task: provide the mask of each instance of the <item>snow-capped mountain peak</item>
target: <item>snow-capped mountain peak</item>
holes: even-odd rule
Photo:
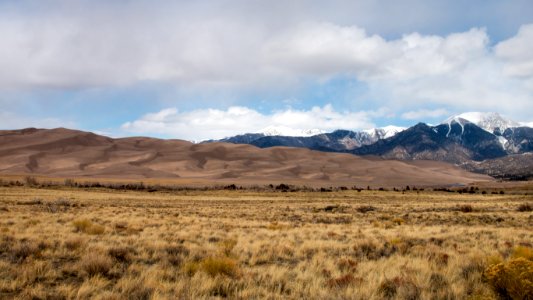
[[[470,122],[475,124],[481,128],[491,133],[493,133],[495,129],[499,128],[500,132],[504,132],[508,128],[517,127],[521,125],[519,123],[505,118],[499,114],[494,112],[468,112],[456,115],[455,115],[445,120],[442,124],[450,124],[454,121],[462,125],[466,122]]]
[[[402,131],[406,129],[407,128],[395,126],[390,125],[380,128],[374,128],[362,131],[378,139],[385,139],[393,136]]]
[[[296,129],[284,126],[269,126],[256,133],[261,133],[266,136],[282,136],[303,137],[307,137],[316,135],[324,133],[324,131],[317,129]]]

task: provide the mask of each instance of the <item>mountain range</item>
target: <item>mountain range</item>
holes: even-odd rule
[[[473,173],[447,163],[427,160],[411,161],[385,160],[380,158],[362,157],[347,153],[329,153],[300,148],[274,147],[263,149],[249,145],[241,145],[222,142],[198,144],[180,140],[165,140],[145,137],[111,138],[92,133],[62,128],[50,129],[27,128],[20,130],[0,130],[0,175],[23,175],[32,174],[81,180],[80,178],[110,178],[144,180],[156,178],[158,183],[163,179],[171,184],[194,185],[229,184],[235,183],[241,185],[284,183],[313,186],[327,186],[392,187],[443,185],[467,184],[476,181],[492,180],[488,176]]]
[[[420,123],[408,128],[391,126],[363,131],[337,130],[330,133],[319,133],[315,130],[291,131],[296,134],[304,133],[310,136],[285,136],[286,128],[269,128],[264,132],[240,135],[217,141],[195,143],[179,140],[167,140],[144,137],[112,138],[86,132],[62,128],[50,129],[40,129],[0,130],[0,174],[37,174],[49,176],[70,177],[167,178],[187,183],[196,182],[232,182],[249,183],[294,182],[302,184],[340,184],[365,186],[440,185],[463,184],[478,180],[487,180],[491,177],[514,179],[528,179],[533,177],[533,129],[503,118],[497,114],[467,113],[451,117],[436,126]]]
[[[253,145],[262,148],[281,146],[297,147],[328,152],[337,152],[377,156],[387,159],[408,160],[423,160],[444,161],[462,166],[470,170],[505,178],[524,178],[533,177],[533,157],[527,153],[533,152],[533,129],[511,120],[506,119],[497,113],[470,112],[452,116],[436,126],[423,123],[419,123],[409,128],[404,128],[391,126],[383,128],[356,132],[348,130],[339,130],[329,133],[322,133],[311,136],[299,136],[267,135],[263,133],[244,134],[220,140],[224,142]],[[513,161],[518,167],[506,167],[505,161]]]

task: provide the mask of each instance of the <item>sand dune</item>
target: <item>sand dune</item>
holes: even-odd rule
[[[439,185],[464,184],[476,181],[491,180],[487,176],[471,173],[446,163],[427,161],[407,162],[358,157],[350,154],[328,153],[296,148],[278,147],[262,149],[253,146],[221,143],[197,144],[179,140],[168,140],[140,137],[114,139],[87,132],[58,128],[60,129],[31,129],[0,131],[0,174],[35,174],[59,177],[80,177],[140,179],[150,178],[200,179],[206,182],[224,182],[245,183],[288,182],[315,185],[401,186],[408,185]]]

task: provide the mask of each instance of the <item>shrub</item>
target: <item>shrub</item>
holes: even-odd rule
[[[350,285],[360,282],[363,280],[359,278],[355,278],[352,274],[347,274],[339,277],[328,280],[327,284],[329,288],[344,288]]]
[[[361,213],[364,213],[377,210],[375,207],[371,206],[361,206],[356,209],[356,210]]]
[[[458,210],[461,212],[465,213],[469,213],[474,211],[473,207],[470,205],[462,205],[458,207]]]
[[[445,289],[448,285],[448,283],[446,279],[442,274],[438,273],[434,273],[430,275],[429,282],[430,290],[434,293]]]
[[[74,187],[76,184],[74,180],[69,178],[68,178],[64,180],[64,185],[68,187]]]
[[[378,247],[375,243],[367,241],[364,241],[354,246],[354,249],[358,257],[363,257],[370,258],[374,257],[376,252],[378,251]]]
[[[394,218],[392,222],[397,225],[401,225],[405,223],[405,220],[401,218]]]
[[[165,252],[170,255],[176,256],[177,255],[181,255],[188,256],[190,252],[189,249],[182,245],[170,245],[166,247],[165,248]]]
[[[118,232],[122,232],[128,229],[128,223],[126,222],[119,222],[114,225],[114,229]]]
[[[111,258],[107,255],[91,252],[84,256],[80,262],[80,267],[88,276],[103,275],[107,275],[113,264]]]
[[[385,280],[379,285],[378,290],[379,294],[380,294],[386,299],[391,299],[395,297],[397,293],[397,286],[394,280],[386,279],[388,280]]]
[[[40,254],[41,250],[38,245],[34,242],[28,241],[23,241],[14,246],[11,250],[12,258],[13,262],[21,262],[25,260],[27,258],[31,256],[38,257]]]
[[[287,191],[290,189],[290,186],[286,184],[283,184],[283,183],[275,187],[276,190]]]
[[[449,257],[449,255],[445,253],[440,253],[436,255],[434,259],[436,263],[440,266],[444,266],[448,265]]]
[[[355,245],[353,248],[355,252],[354,255],[360,258],[365,258],[369,260],[377,260],[384,257],[389,257],[398,251],[399,249],[397,245],[394,245],[386,241],[382,246],[379,246],[373,242],[369,241],[364,241]]]
[[[533,211],[533,207],[529,203],[525,203],[523,204],[522,204],[518,206],[517,211],[522,212],[529,212]]]
[[[473,278],[478,274],[482,273],[484,269],[484,264],[485,263],[480,260],[474,259],[467,264],[461,268],[461,276],[465,279],[469,280],[467,279]]]
[[[119,262],[125,263],[129,263],[131,260],[131,255],[134,251],[132,248],[128,247],[115,247],[108,249],[108,255],[114,259]]]
[[[389,299],[393,298],[406,299],[420,299],[421,289],[410,279],[402,277],[396,277],[392,279],[387,279],[382,282],[378,287],[378,291],[384,298]]]
[[[63,198],[59,198],[54,201],[45,203],[45,208],[48,212],[52,213],[56,213],[60,211],[65,211],[69,209],[72,205],[71,202],[67,199]]]
[[[38,182],[36,178],[32,176],[26,176],[24,179],[25,184],[28,186],[37,186],[38,184]]]
[[[355,271],[357,267],[357,262],[349,258],[344,258],[340,260],[339,259],[338,266],[341,271]]]
[[[533,299],[533,262],[520,256],[519,258],[513,259],[505,263],[500,263],[487,268],[484,273],[484,277],[489,284],[498,295],[505,299],[509,298],[516,299]]]
[[[190,252],[189,249],[181,245],[170,245],[165,248],[165,252],[167,253],[167,259],[170,264],[174,266],[179,266],[182,264],[183,258],[184,257],[188,256]]]
[[[71,238],[65,241],[64,242],[64,247],[69,250],[72,251],[80,248],[85,242],[85,240],[79,237],[75,237],[77,238]]]
[[[325,209],[322,209],[326,212],[332,212],[338,208],[339,208],[339,205],[329,205],[323,208]]]
[[[43,201],[41,199],[37,198],[27,201],[20,201],[15,204],[19,205],[39,205],[43,204]]]
[[[213,277],[220,275],[226,275],[224,276],[234,277],[238,275],[239,271],[236,261],[230,258],[226,257],[208,257],[201,262],[200,265],[201,270]]]

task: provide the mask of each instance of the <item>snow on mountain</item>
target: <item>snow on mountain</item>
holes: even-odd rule
[[[533,128],[533,122],[520,122],[520,126],[523,126]]]
[[[325,131],[318,129],[296,129],[284,126],[269,126],[257,132],[266,136],[279,136],[302,137],[309,137],[321,134],[326,133]],[[377,140],[391,137],[402,131],[407,128],[390,125],[382,128],[374,128],[361,131],[367,134],[371,138]]]
[[[447,124],[449,128],[448,134],[450,134],[452,127],[452,123],[456,123],[464,127],[466,123],[472,123],[492,134],[496,136],[502,148],[508,153],[519,153],[528,151],[531,147],[532,143],[533,130],[531,128],[532,123],[520,123],[507,119],[496,113],[468,112],[453,116],[444,121],[442,124]]]
[[[467,121],[475,124],[481,128],[491,133],[494,133],[494,130],[498,128],[502,133],[508,128],[517,127],[521,125],[519,123],[502,117],[500,114],[492,112],[487,113],[483,112],[468,112],[456,115],[455,115],[445,120],[442,124],[450,124],[454,121],[461,125],[464,125],[466,120]]]
[[[402,131],[406,129],[407,128],[395,126],[389,125],[391,126],[386,126],[382,128],[374,128],[362,131],[377,139],[385,139],[393,136]]]
[[[289,127],[283,126],[269,126],[256,133],[261,133],[267,136],[280,136],[303,137],[307,137],[317,135],[325,132],[318,129],[294,129]]]

